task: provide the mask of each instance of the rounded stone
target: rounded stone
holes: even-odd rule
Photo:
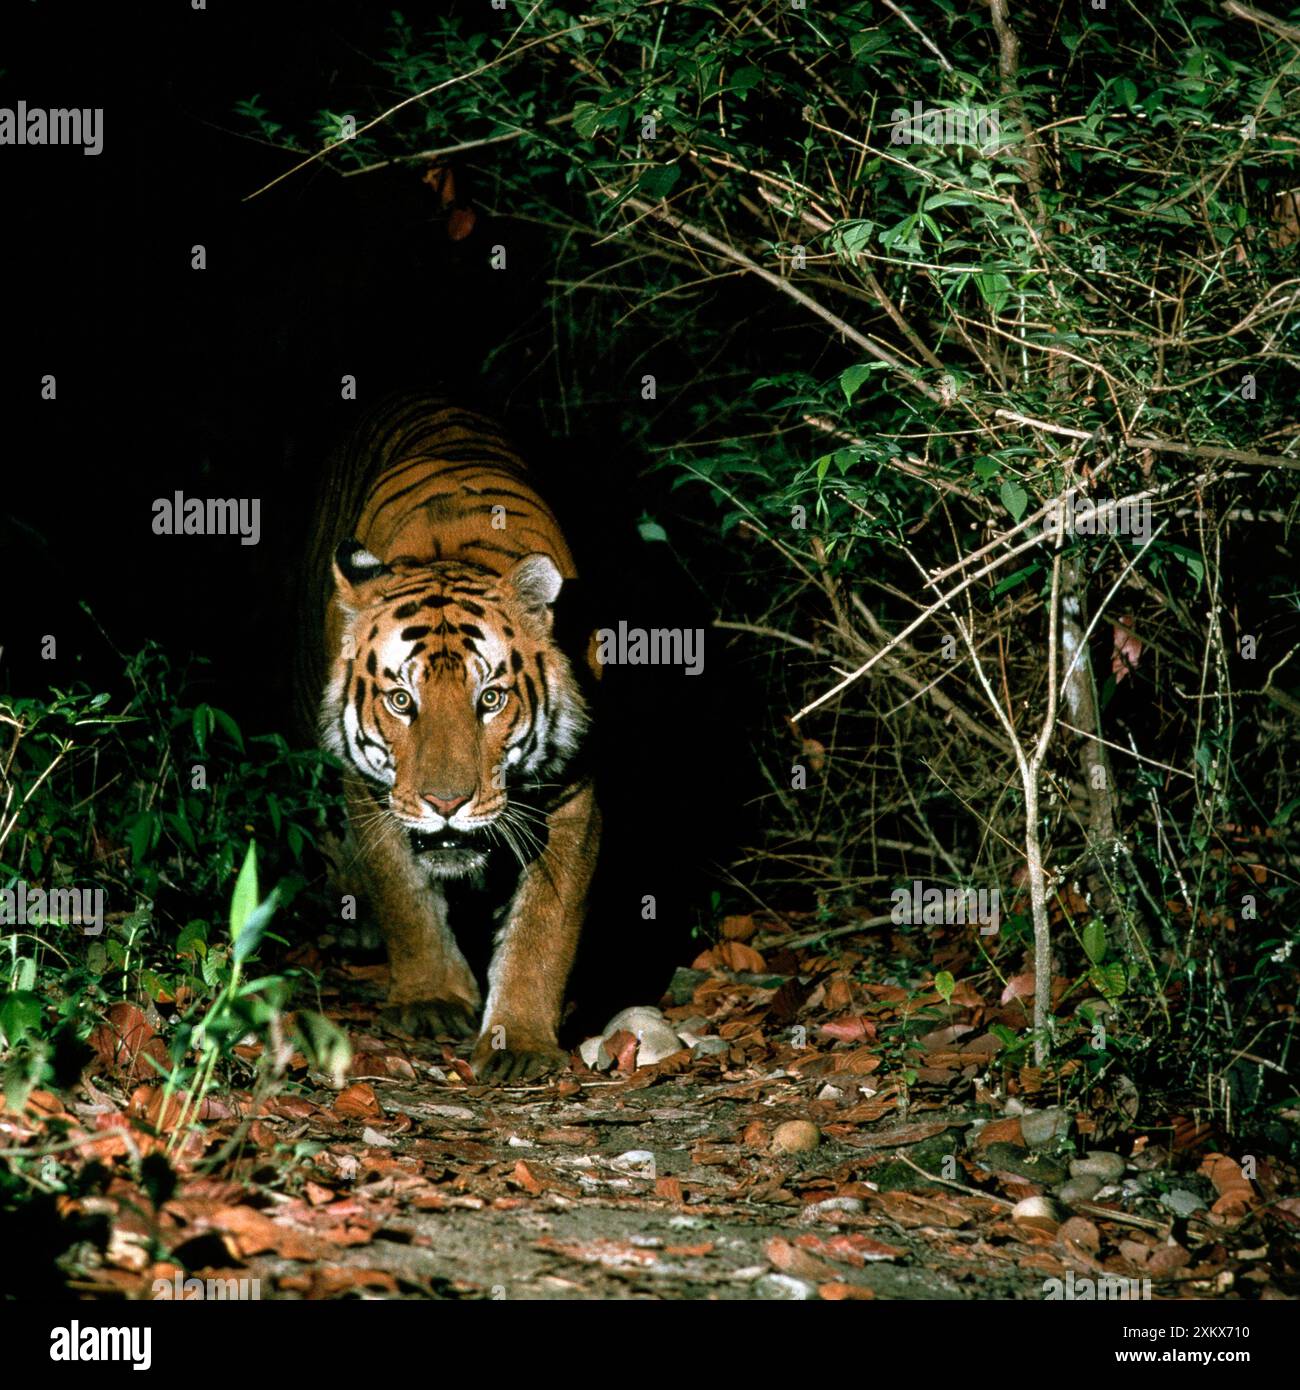
[[[817,1126],[807,1120],[794,1120],[782,1123],[775,1130],[771,1144],[771,1152],[775,1154],[793,1154],[811,1152],[819,1146],[821,1135]]]

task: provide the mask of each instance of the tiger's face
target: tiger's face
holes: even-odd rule
[[[524,862],[538,849],[542,818],[527,802],[527,792],[551,785],[575,750],[589,719],[567,658],[552,641],[553,608],[563,580],[550,555],[526,555],[505,577],[459,561],[384,564],[352,540],[340,547],[335,563],[335,602],[330,631],[339,637],[321,717],[325,743],[367,782],[384,832],[403,834],[422,871],[435,878],[459,877],[482,869],[493,846],[501,846]]]

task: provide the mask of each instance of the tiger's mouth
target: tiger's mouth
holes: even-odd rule
[[[430,832],[408,828],[408,840],[413,853],[417,855],[464,852],[481,852],[485,847],[482,842],[482,837],[473,832],[467,832],[447,827],[440,831]]]
[[[431,879],[454,879],[478,876],[486,867],[489,857],[489,842],[480,832],[465,832],[448,827],[438,832],[428,832],[408,828],[408,841],[413,857]]]

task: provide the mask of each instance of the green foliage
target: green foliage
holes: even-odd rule
[[[299,971],[288,969],[245,983],[242,973],[266,947],[273,913],[290,908],[305,879],[321,877],[316,845],[332,811],[324,755],[291,751],[281,735],[246,736],[229,714],[205,703],[186,703],[186,684],[160,645],[150,644],[126,664],[130,694],[117,709],[112,695],[81,688],[0,702],[0,723],[11,731],[4,772],[4,815],[0,820],[0,888],[25,897],[73,889],[100,907],[98,916],[69,921],[27,910],[24,921],[0,921],[0,1036],[5,1094],[14,1103],[57,1076],[60,1039],[85,1040],[110,1003],[120,1000],[150,1001],[171,1024],[164,1034],[173,1063],[171,1085],[230,1061],[234,1043],[250,1031],[263,1034],[282,1014]],[[256,863],[249,835],[260,837],[281,880],[263,901],[258,898]],[[228,929],[219,903],[230,894]],[[197,1040],[202,1043],[196,1064],[187,1060]]]

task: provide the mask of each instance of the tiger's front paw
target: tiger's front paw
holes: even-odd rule
[[[380,1011],[381,1020],[397,1030],[413,1037],[447,1035],[457,1039],[474,1035],[477,1026],[474,1011],[459,999],[423,1000],[389,1004]]]
[[[550,1041],[521,1039],[512,1047],[503,1032],[494,1029],[480,1038],[471,1055],[471,1064],[477,1079],[484,1084],[515,1084],[535,1079],[564,1070],[569,1064],[569,1054]]]

